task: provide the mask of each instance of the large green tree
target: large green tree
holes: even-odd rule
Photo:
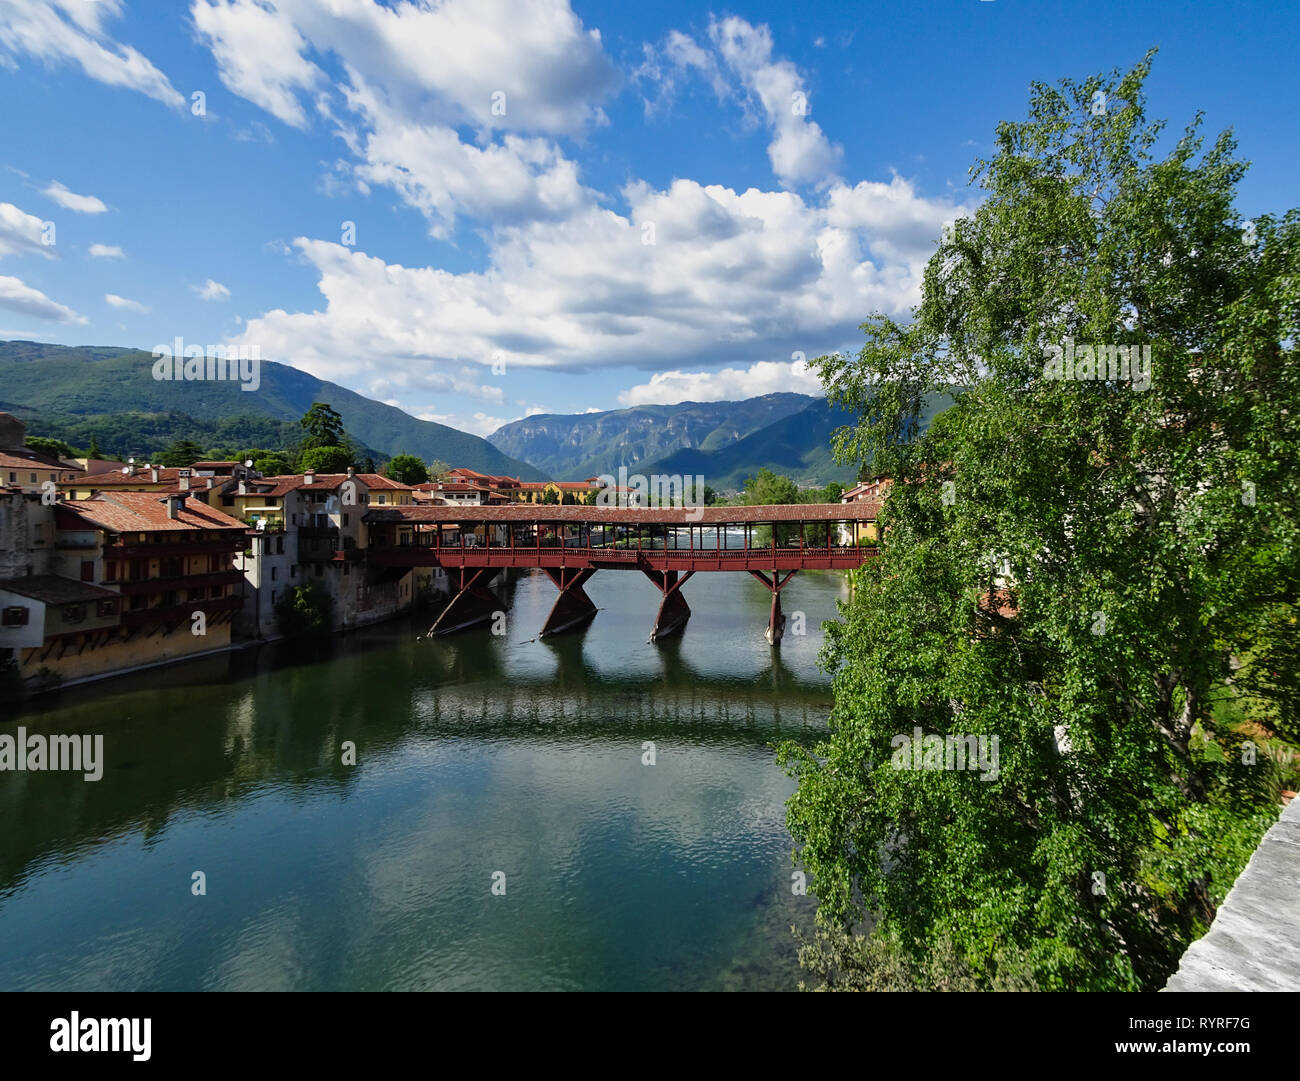
[[[204,460],[206,452],[202,446],[193,440],[180,439],[173,442],[160,453],[157,458],[157,464],[167,467],[189,467],[196,461]]]
[[[948,958],[975,987],[1160,988],[1190,940],[1202,931],[1278,806],[1276,780],[1242,744],[1261,740],[1295,694],[1300,434],[1300,214],[1242,220],[1233,203],[1244,166],[1228,133],[1205,145],[1197,118],[1175,139],[1144,113],[1150,55],[1128,72],[1032,87],[1028,119],[998,126],[995,155],[973,169],[984,201],[947,231],[925,272],[921,305],[907,322],[873,316],[860,354],[818,360],[829,398],[861,418],[835,437],[838,458],[895,477],[882,517],[883,545],[828,635],[823,659],[835,676],[831,736],[814,754],[787,744],[781,756],[799,780],[787,820],[819,901],[820,936],[804,959],[833,986],[934,985],[937,959]],[[997,769],[931,769],[900,753],[917,727],[926,735],[998,738]],[[1236,731],[1222,710],[1236,664],[1251,670],[1260,727]],[[917,429],[925,394],[967,387],[922,437]],[[847,936],[870,913],[876,922],[869,938]]]
[[[308,434],[303,442],[304,449],[340,446],[344,445],[345,431],[341,416],[326,403],[314,402],[300,422],[300,426],[306,430]]]
[[[429,480],[428,470],[422,460],[413,454],[402,453],[393,457],[388,463],[385,470],[386,477],[404,484],[413,485],[424,483]]]

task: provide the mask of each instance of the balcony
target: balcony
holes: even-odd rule
[[[237,584],[244,579],[243,572],[236,570],[176,576],[108,581],[100,583],[110,588],[116,586],[123,595],[128,596],[163,592],[169,590],[232,585]]]
[[[124,627],[139,627],[157,623],[180,623],[190,620],[194,612],[201,611],[209,616],[220,613],[238,611],[242,606],[242,597],[229,597],[215,600],[195,601],[168,606],[122,612],[121,622]]]
[[[245,548],[246,536],[241,532],[227,537],[177,543],[112,544],[104,546],[105,559],[149,558],[154,559],[184,555],[223,554],[236,552]]]

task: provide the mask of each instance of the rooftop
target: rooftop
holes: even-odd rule
[[[53,605],[93,602],[119,596],[114,591],[60,576],[47,574],[0,580],[0,589]]]
[[[197,500],[185,499],[174,520],[167,515],[167,501],[170,496],[161,496],[156,492],[103,492],[89,500],[65,501],[58,504],[58,509],[82,521],[92,528],[102,528],[112,532],[153,532],[165,530],[248,530],[243,522]],[[74,522],[59,526],[65,529],[86,528]]]

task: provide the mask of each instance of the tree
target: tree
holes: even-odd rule
[[[86,455],[90,459],[101,459],[102,455],[96,436],[92,433],[90,440],[90,445]]]
[[[429,473],[422,460],[412,454],[402,453],[390,460],[385,470],[385,474],[388,478],[404,484],[413,485],[424,483],[429,480]]]
[[[828,629],[822,660],[835,677],[831,736],[813,752],[786,743],[780,758],[799,780],[787,821],[819,901],[820,944],[831,950],[868,910],[876,917],[873,950],[857,950],[845,963],[875,965],[882,950],[925,972],[946,942],[982,988],[1024,980],[1045,988],[1158,989],[1222,898],[1277,809],[1277,793],[1238,749],[1246,733],[1220,717],[1231,668],[1300,596],[1300,362],[1300,213],[1261,216],[1247,229],[1232,205],[1242,166],[1226,133],[1205,148],[1196,120],[1160,159],[1154,156],[1162,125],[1146,121],[1143,91],[1151,54],[1127,73],[1032,88],[1028,120],[998,126],[995,156],[973,170],[987,198],[948,231],[926,268],[920,306],[906,325],[877,314],[862,326],[867,341],[858,357],[828,356],[815,362],[830,399],[860,418],[834,436],[837,458],[896,478],[881,515],[881,556],[864,567],[852,600]],[[916,728],[922,730],[923,766],[937,736],[941,764],[983,737],[978,772],[910,767]],[[1298,679],[1293,661],[1253,689],[1278,711]],[[967,387],[921,437],[918,433],[925,395]]]
[[[61,440],[45,437],[31,436],[26,438],[25,443],[26,447],[49,458],[60,459],[72,459],[76,453],[70,445]]]
[[[427,468],[429,480],[438,482],[443,481],[450,472],[452,467],[444,461],[439,459],[435,459],[429,463]]]
[[[204,460],[206,454],[204,448],[194,441],[185,439],[179,439],[172,442],[157,458],[157,464],[167,467],[189,467],[196,461]]]
[[[240,462],[251,460],[253,464],[252,468],[265,476],[276,476],[289,474],[294,472],[293,462],[288,455],[280,451],[258,448],[242,451],[237,457]]]
[[[311,473],[336,474],[345,472],[347,468],[353,465],[352,457],[344,448],[336,446],[321,446],[304,450],[299,458],[298,471],[302,473]]]
[[[289,587],[274,607],[279,630],[288,637],[319,637],[329,634],[333,625],[333,601],[329,593],[315,582],[311,581],[303,585]]]
[[[326,403],[314,402],[300,422],[300,426],[309,433],[304,442],[304,450],[319,447],[337,447],[343,445],[345,433],[342,417]]]
[[[541,503],[545,505],[557,505],[561,502],[559,490],[553,486],[549,486],[544,490]]]
[[[799,502],[799,494],[797,486],[791,478],[776,474],[764,466],[757,475],[747,478],[744,483],[741,501],[742,505],[762,505],[791,504]],[[776,526],[776,546],[786,546],[797,543],[798,526],[790,522]],[[754,535],[755,544],[760,547],[771,545],[772,527],[763,523],[755,528]]]

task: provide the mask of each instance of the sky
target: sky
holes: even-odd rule
[[[362,0],[0,0],[0,338],[143,348],[174,342],[249,348],[420,416],[484,436],[519,417],[819,389],[805,359],[861,345],[860,324],[875,311],[904,317],[919,300],[920,276],[945,224],[979,204],[968,170],[990,151],[997,123],[1025,117],[1030,84],[1130,68],[1151,46],[1160,48],[1147,87],[1149,116],[1166,119],[1175,135],[1201,110],[1208,135],[1232,127],[1250,167],[1238,196],[1243,218],[1297,206],[1300,4],[975,0],[803,5],[467,0],[388,4]]]

